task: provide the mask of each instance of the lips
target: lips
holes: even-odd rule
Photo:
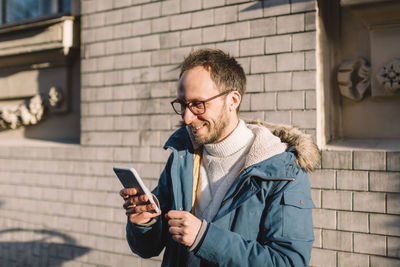
[[[191,125],[190,127],[193,134],[195,134],[205,126],[205,124],[197,126],[195,126]]]

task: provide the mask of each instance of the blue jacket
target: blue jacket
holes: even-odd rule
[[[289,148],[284,152],[276,155],[245,168],[240,174],[226,194],[219,210],[214,219],[208,223],[207,229],[199,245],[194,250],[195,255],[201,258],[201,266],[297,266],[308,266],[314,237],[313,233],[312,212],[313,204],[310,193],[310,184],[305,169],[311,169],[319,160],[318,150],[310,138],[293,128],[285,128],[268,125],[264,125],[271,129],[273,133],[281,136],[282,141],[289,143]],[[127,240],[133,252],[144,258],[157,257],[165,247],[162,266],[186,266],[188,248],[172,240],[164,214],[170,210],[182,210],[190,212],[192,207],[193,178],[193,147],[188,133],[184,127],[174,133],[167,142],[164,148],[170,148],[172,152],[161,176],[158,185],[153,192],[158,198],[163,215],[159,217],[155,223],[150,226],[140,226],[127,222]],[[299,153],[298,149],[304,149],[308,151]]]

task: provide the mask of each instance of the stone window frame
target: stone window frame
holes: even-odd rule
[[[343,118],[341,108],[341,94],[337,82],[337,70],[340,63],[337,59],[337,53],[341,52],[335,50],[335,44],[340,42],[340,11],[341,5],[366,4],[374,2],[391,2],[388,0],[347,0],[329,1],[317,0],[317,14],[316,18],[317,32],[317,45],[316,54],[317,70],[316,103],[317,107],[316,122],[316,140],[318,145],[321,149],[336,150],[344,150],[348,149],[355,150],[381,150],[400,151],[400,142],[396,139],[373,139],[357,140],[343,138],[342,122]]]

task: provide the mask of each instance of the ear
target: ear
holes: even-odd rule
[[[241,96],[239,92],[238,91],[234,91],[229,94],[230,103],[229,104],[229,111],[236,111],[240,104],[241,100]]]

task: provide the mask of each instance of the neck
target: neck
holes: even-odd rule
[[[244,147],[245,147],[250,143],[253,138],[253,134],[247,127],[243,121],[239,121],[238,125],[232,133],[225,139],[218,143],[209,144],[205,144],[204,147],[208,154],[214,157],[218,157],[220,158],[224,157],[228,157],[236,153]]]
[[[239,120],[237,116],[232,120],[230,120],[230,122],[225,129],[224,134],[214,143],[218,143],[224,140],[232,134],[232,133],[237,127],[239,123]]]

